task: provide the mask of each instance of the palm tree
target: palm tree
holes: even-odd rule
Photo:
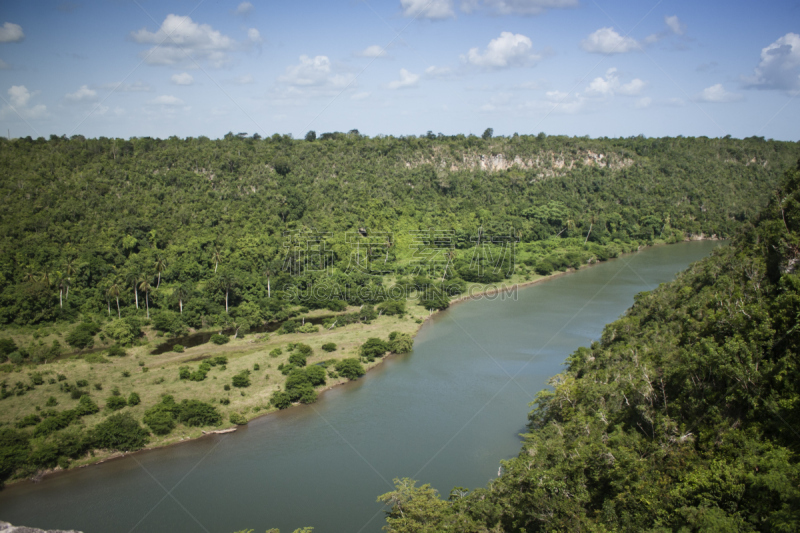
[[[229,295],[230,291],[237,286],[238,282],[237,278],[231,273],[227,271],[220,273],[218,280],[219,287],[225,291],[225,302],[226,314],[228,313],[228,309]]]
[[[66,283],[66,290],[65,299],[69,300],[68,299],[69,288],[71,283],[71,278],[76,272],[76,266],[74,258],[68,258],[65,262],[64,266],[64,270]]]
[[[118,312],[118,318],[121,318],[119,303],[119,298],[121,291],[121,287],[119,283],[115,280],[111,286],[107,289],[107,295],[115,298],[117,306]]]
[[[161,274],[167,267],[165,260],[161,257],[157,256],[155,263],[155,268],[158,274],[157,289],[160,285]]]
[[[269,263],[267,263],[263,270],[263,274],[267,277],[268,289],[268,298],[271,298],[271,291],[270,276],[274,273],[274,269],[272,265]]]
[[[456,254],[455,249],[450,249],[447,254],[448,260],[446,265],[445,266],[441,282],[444,283],[447,271],[447,270],[450,264],[454,258]]]
[[[25,271],[23,275],[24,280],[27,282],[32,282],[36,281],[36,275],[34,270],[32,266],[28,266]]]
[[[389,251],[392,245],[391,238],[391,234],[387,234],[387,240],[385,245],[386,247],[386,253],[384,261],[384,265],[388,261],[389,253]]]
[[[40,274],[39,281],[40,281],[48,286],[49,286],[53,283],[51,283],[50,275],[46,270],[42,270]]]
[[[146,299],[147,318],[149,319],[149,301],[148,294],[152,288],[148,280],[146,279],[141,280],[139,284],[139,289],[145,293]]]
[[[135,302],[137,310],[139,309],[137,287],[137,283],[141,282],[143,278],[141,276],[137,270],[133,270],[127,273],[126,278],[128,282],[132,284],[135,297]]]
[[[218,266],[221,260],[221,251],[216,247],[214,248],[213,257],[212,255],[214,262],[215,260],[215,269],[214,271],[216,274]]]
[[[180,311],[182,315],[183,301],[189,297],[190,292],[186,286],[182,285],[177,287],[174,292],[174,296],[178,299]]]
[[[60,271],[56,271],[53,276],[53,284],[57,287],[59,291],[60,306],[63,310],[63,295],[66,284],[66,279]]]

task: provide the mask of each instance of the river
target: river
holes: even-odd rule
[[[257,419],[235,433],[209,437],[47,477],[39,483],[24,482],[0,490],[0,520],[42,528],[77,529],[86,533],[145,532],[192,532],[227,533],[252,527],[257,532],[277,526],[285,533],[302,526],[313,526],[318,533],[379,532],[384,522],[382,506],[375,501],[378,495],[392,490],[393,477],[409,477],[430,483],[446,495],[453,486],[480,487],[497,475],[500,461],[517,455],[531,400],[563,366],[564,359],[574,350],[599,338],[604,325],[616,319],[632,304],[634,295],[670,280],[691,263],[708,255],[718,242],[702,241],[655,247],[523,289],[514,296],[465,302],[433,317],[420,329],[411,354],[391,357],[361,380],[327,391],[315,405],[296,407]]]

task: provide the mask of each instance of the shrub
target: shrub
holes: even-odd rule
[[[182,353],[185,351],[185,347],[183,345],[179,344],[174,344],[176,345],[173,345],[172,351],[178,353]]]
[[[122,345],[118,344],[113,344],[107,351],[107,355],[114,357],[122,357],[127,355],[127,352]]]
[[[301,333],[315,333],[319,331],[319,327],[313,324],[309,323],[304,325],[300,326],[296,329],[296,332]]]
[[[310,357],[313,353],[313,349],[309,345],[302,343],[296,343],[294,349],[298,353],[306,357]]]
[[[9,355],[14,352],[18,350],[16,343],[10,338],[0,338],[0,362],[4,360]]]
[[[70,392],[71,399],[75,400],[79,400],[82,396],[87,395],[88,395],[88,392],[79,389],[73,388]]]
[[[173,412],[175,405],[166,404],[162,402],[148,409],[145,413],[143,421],[149,427],[151,431],[157,435],[167,435],[173,430],[176,424]]]
[[[230,400],[227,398],[224,398],[220,399],[220,404],[224,405],[228,405],[230,404]]]
[[[193,426],[197,427],[201,426],[218,425],[222,419],[221,415],[215,407],[207,403],[197,400],[183,400],[176,408],[176,416],[179,421],[189,426]]]
[[[305,369],[305,373],[309,382],[314,386],[318,386],[325,385],[326,381],[326,372],[324,368],[320,366],[312,366]]]
[[[396,354],[407,353],[411,351],[413,347],[413,340],[411,336],[407,334],[400,333],[395,336],[389,343],[389,351]]]
[[[26,433],[17,431],[9,428],[0,429],[0,485],[23,464],[28,456],[30,448],[29,439]]]
[[[120,374],[124,377],[130,377],[131,375],[130,371],[126,370],[125,370]]]
[[[388,300],[381,303],[377,306],[377,310],[382,311],[382,314],[389,316],[403,316],[406,312],[406,306],[404,301],[400,300]]]
[[[289,358],[289,363],[292,365],[302,367],[307,364],[306,356],[300,353],[292,353]]]
[[[332,343],[327,343],[322,345],[321,349],[327,352],[331,352],[336,351],[337,347],[337,345],[336,344],[331,342]]]
[[[57,374],[57,381],[62,382],[60,381],[64,381],[68,378],[63,374]]]
[[[277,358],[278,357],[283,353],[281,349],[282,348],[275,348],[269,352],[269,356],[273,358]]]
[[[338,374],[350,380],[354,380],[357,379],[365,374],[364,366],[355,358],[342,359],[336,363],[336,369]]]
[[[15,423],[16,428],[21,429],[29,426],[33,426],[37,424],[42,420],[40,416],[34,413],[33,413],[24,417]]]
[[[39,437],[46,436],[68,426],[77,418],[77,414],[75,410],[65,410],[53,416],[46,418],[35,427],[33,434],[34,437]]]
[[[100,383],[95,383],[94,386],[95,390],[99,391],[103,390],[102,384]]]
[[[109,410],[115,411],[119,410],[127,406],[127,401],[120,396],[112,396],[107,399],[106,406]]]
[[[226,365],[228,361],[228,360],[227,356],[221,355],[220,356],[216,356],[213,360],[215,365]]]
[[[58,401],[57,400],[54,396],[50,396],[47,401],[45,405],[48,407],[53,407],[58,405]]]
[[[236,375],[232,379],[232,383],[234,387],[241,388],[250,387],[249,371],[245,370]]]
[[[132,317],[114,320],[104,328],[104,333],[108,336],[116,341],[120,345],[129,346],[133,343],[135,339],[141,335],[141,330],[138,321]]]
[[[183,380],[190,379],[191,375],[191,373],[188,366],[183,366],[179,368],[179,379]]]
[[[226,344],[230,341],[230,337],[226,335],[220,334],[214,334],[213,336],[212,334],[210,341],[215,344],[220,345]]]
[[[76,386],[79,387],[88,387],[89,383],[88,384],[88,380],[82,379],[76,381]]]
[[[95,448],[125,451],[132,451],[140,449],[146,445],[149,440],[148,432],[134,419],[130,412],[111,415],[93,429],[90,433],[90,441]]]
[[[285,382],[285,388],[287,392],[293,389],[297,389],[311,385],[308,375],[306,373],[305,369],[293,369],[289,374]]]
[[[90,353],[82,356],[83,360],[89,363],[95,364],[97,363],[103,364],[111,362],[107,358],[100,353]]]
[[[231,390],[231,386],[229,384],[225,384],[224,386],[224,390],[226,391],[230,391]]]
[[[247,423],[247,419],[241,414],[236,412],[232,412],[229,419],[231,423],[238,425],[246,425]]]
[[[92,347],[94,344],[94,336],[100,331],[100,327],[96,324],[92,322],[84,322],[75,327],[66,338],[67,343],[74,348],[82,349]]]
[[[292,403],[291,398],[287,392],[281,391],[276,391],[271,395],[270,403],[280,410],[285,409],[289,407]]]
[[[257,363],[255,363],[253,367],[254,372],[255,371],[259,371],[260,369],[260,365]]]
[[[141,402],[140,396],[135,392],[131,392],[128,398],[127,402],[129,406],[135,406],[140,404]]]
[[[86,395],[81,397],[79,402],[77,406],[74,410],[77,416],[80,417],[93,414],[99,412],[99,407],[90,396]]]
[[[122,394],[117,386],[113,386],[111,392],[112,396],[119,396]]]
[[[383,357],[388,350],[389,352],[389,345],[384,341],[377,338],[369,338],[360,348],[360,355],[365,358],[370,362],[377,358]]]
[[[310,404],[316,402],[318,398],[318,394],[314,389],[310,387],[305,388],[301,389],[301,394],[298,400],[301,403],[306,404]]]

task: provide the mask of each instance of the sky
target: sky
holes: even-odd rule
[[[475,0],[313,0],[275,1],[156,0],[56,1],[0,2],[0,131],[13,137],[58,135],[96,137],[221,137],[227,133],[289,134],[301,139],[310,129],[319,133],[357,129],[365,135],[481,134],[490,126],[496,135],[537,134],[601,137],[726,136],[800,141],[800,0],[743,1]]]

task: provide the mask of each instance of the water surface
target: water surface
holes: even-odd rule
[[[446,494],[453,486],[480,487],[497,475],[500,461],[518,454],[530,402],[553,375],[563,370],[563,361],[573,350],[599,339],[604,325],[618,318],[633,302],[634,295],[669,280],[691,263],[708,255],[718,242],[703,241],[656,247],[518,291],[517,297],[462,303],[434,317],[418,332],[412,353],[393,357],[358,381],[326,392],[315,405],[297,407],[258,419],[233,434],[210,437],[163,449],[147,451],[106,463],[45,478],[40,484],[23,483],[0,490],[0,520],[42,528],[76,529],[87,533],[142,532],[231,532],[250,527],[259,532],[277,526],[285,533],[307,524],[322,533],[379,532],[384,522],[377,496],[391,490],[393,477],[410,477],[427,482]]]

